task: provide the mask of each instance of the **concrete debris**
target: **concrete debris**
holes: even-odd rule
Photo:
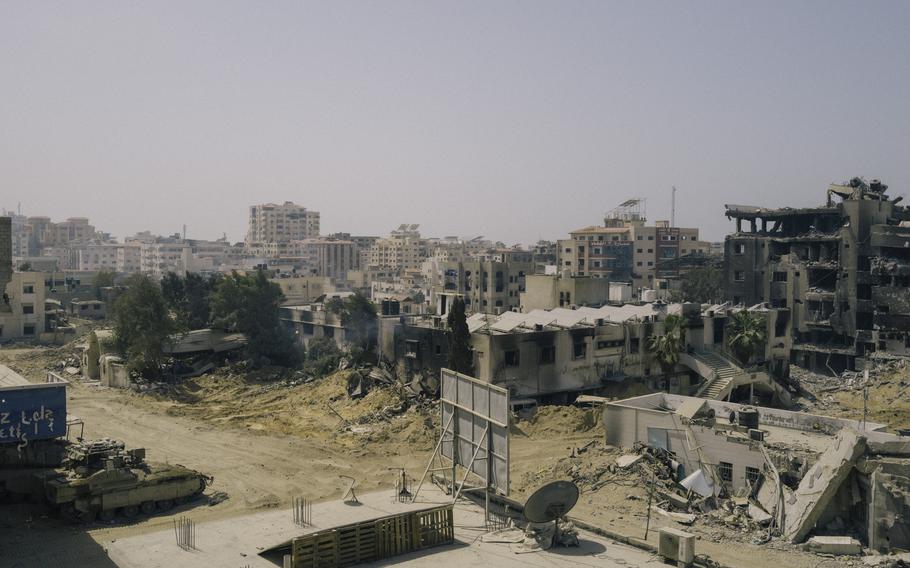
[[[714,497],[720,495],[721,489],[709,476],[706,476],[703,470],[699,469],[688,476],[680,482],[683,487],[704,497]]]
[[[835,439],[834,447],[822,455],[818,462],[809,470],[788,502],[785,533],[786,538],[795,543],[801,542],[814,527],[846,478],[848,477],[857,461],[865,451],[865,437],[852,430],[842,430]]]
[[[748,514],[751,519],[760,525],[765,526],[769,524],[772,520],[772,515],[767,512],[762,508],[752,503],[748,503],[747,510]]]
[[[808,540],[805,546],[806,550],[817,553],[826,554],[831,554],[839,556],[844,555],[858,555],[862,553],[862,545],[857,539],[846,536],[814,536]]]
[[[697,517],[695,514],[687,513],[680,513],[668,511],[656,506],[652,505],[651,510],[660,514],[678,523],[686,525],[691,525],[696,521]]]
[[[638,454],[625,454],[617,458],[616,462],[616,466],[621,469],[625,469],[630,467],[642,460],[642,455]]]
[[[882,568],[903,568],[910,567],[910,553],[900,553],[902,554],[886,555],[872,555],[863,557],[863,566]]]

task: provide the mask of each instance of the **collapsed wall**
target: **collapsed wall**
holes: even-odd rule
[[[789,499],[786,509],[786,524],[784,532],[786,538],[792,542],[802,542],[814,527],[838,492],[842,484],[852,472],[857,461],[866,451],[866,438],[855,431],[846,429],[838,433],[835,439],[833,448],[821,455],[820,459],[811,467]]]

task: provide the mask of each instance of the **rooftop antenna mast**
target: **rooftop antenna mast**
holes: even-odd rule
[[[675,186],[672,186],[671,209],[671,214],[670,227],[673,228],[675,227],[675,196],[677,190]]]

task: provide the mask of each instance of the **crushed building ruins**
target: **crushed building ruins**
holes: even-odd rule
[[[736,233],[727,236],[725,243],[725,296],[735,304],[751,305],[764,302],[785,312],[794,341],[790,361],[813,370],[835,372],[861,369],[865,357],[875,353],[910,357],[910,212],[886,194],[887,186],[876,180],[867,183],[856,177],[845,185],[833,184],[828,188],[826,204],[820,207],[771,209],[737,205],[726,205],[726,216],[736,221]]]
[[[910,496],[910,438],[888,433],[880,424],[661,393],[605,403],[603,414],[606,443],[627,448],[644,446],[666,454],[670,463],[677,464],[676,481],[690,492],[672,499],[680,510],[709,510],[716,506],[716,498],[730,498],[749,508],[748,513],[757,523],[768,524],[790,542],[802,543],[810,536],[856,536],[869,549],[881,552],[907,549],[910,544]]]

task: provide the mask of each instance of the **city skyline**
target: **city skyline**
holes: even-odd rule
[[[719,240],[732,229],[722,210],[725,203],[815,205],[820,189],[855,176],[883,179],[896,195],[906,194],[910,173],[901,155],[910,140],[910,119],[904,111],[908,82],[901,54],[910,51],[910,40],[900,28],[910,10],[906,3],[775,3],[746,6],[664,3],[624,5],[579,2],[571,12],[547,3],[385,3],[375,6],[274,4],[268,9],[249,4],[196,2],[191,4],[124,5],[99,3],[6,5],[0,19],[0,67],[9,78],[0,151],[4,206],[58,218],[86,216],[118,237],[140,230],[169,234],[187,225],[190,237],[242,240],[247,208],[252,203],[290,200],[322,212],[325,233],[340,231],[382,235],[401,223],[419,223],[427,235],[482,235],[509,243],[556,239],[577,228],[599,223],[602,215],[629,197],[646,197],[650,220],[669,218],[671,186],[677,186],[677,225],[699,227],[705,239]]]

